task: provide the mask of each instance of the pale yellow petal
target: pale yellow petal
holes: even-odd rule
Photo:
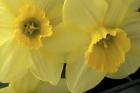
[[[66,0],[64,6],[64,22],[66,22],[74,24],[79,26],[83,28],[90,28],[96,25],[96,23],[100,23],[99,24],[102,22],[106,12],[107,8],[107,3],[103,0]]]
[[[81,48],[83,46],[88,44],[89,42],[90,37],[89,39],[90,34],[89,33],[85,31],[80,29],[73,25],[63,24],[61,24],[54,29],[54,34],[52,35],[53,36],[45,40],[44,46],[46,50],[52,53],[59,53],[57,54],[62,55],[66,52],[68,52],[80,47]]]
[[[140,66],[140,58],[139,60],[140,56],[140,47],[139,49],[140,45],[140,40],[139,42],[140,38],[140,34],[135,37],[135,35],[132,35],[131,40],[131,48],[129,53],[128,51],[128,54],[125,59],[125,62],[119,69],[116,73],[107,75],[107,77],[109,77],[115,79],[120,79],[125,78],[131,74],[135,73],[138,69]],[[132,32],[135,33],[135,32],[136,31]]]
[[[16,93],[11,87],[8,87],[0,89],[0,93]]]
[[[140,6],[140,0],[133,0],[133,1],[129,9],[129,11],[130,13],[128,14],[138,11]]]
[[[136,13],[126,19],[123,25],[122,26],[123,29],[127,32],[128,36],[128,37],[132,38],[136,38],[140,36],[140,13]]]
[[[129,17],[134,15],[135,13],[139,13],[140,4],[140,0],[133,0],[130,5],[127,13],[125,19],[129,19],[127,20],[131,19]]]
[[[6,8],[1,2],[0,5],[0,45],[1,45],[10,38],[12,37],[13,27],[12,23],[13,25],[14,22],[13,21],[14,17]]]
[[[129,13],[131,11],[135,12],[138,11],[140,5],[140,1],[138,0],[132,0],[131,5],[129,7]],[[109,3],[107,4],[111,4],[112,0],[105,0]],[[114,1],[115,1],[116,0],[114,0]],[[131,0],[129,0],[129,1],[130,1]]]
[[[32,52],[32,56],[34,60],[32,65],[32,69],[31,70],[37,78],[41,80],[50,82],[51,84],[56,85],[59,81],[61,77],[61,73],[63,68],[63,56],[60,57],[59,55],[56,55],[49,52],[44,49],[46,48],[42,48],[42,49],[35,51]]]
[[[37,89],[35,93],[69,93],[66,83],[65,79],[61,79],[59,83],[55,86],[52,85],[48,83],[44,83],[46,82],[40,84]]]
[[[18,13],[21,6],[30,1],[32,0],[1,0],[1,1],[8,9],[12,14],[16,16]]]
[[[14,90],[17,92],[15,93],[31,93],[31,92],[36,90],[40,82],[41,81],[37,79],[32,75],[33,74],[28,71],[24,76],[17,80],[10,83],[10,87]]]
[[[14,40],[10,40],[8,41],[0,47],[0,52],[1,50],[0,55],[0,81],[3,82],[7,82],[15,80],[24,75],[30,65],[31,61],[32,61],[31,58],[30,54],[29,54],[28,50],[25,49],[20,47],[20,46],[17,45]]]
[[[69,63],[67,63],[66,70],[66,80],[69,90],[73,93],[82,93],[94,87],[102,81],[104,77],[104,74],[102,73],[100,73],[95,70],[88,67],[88,65],[83,62],[83,58],[81,57],[84,57],[79,54],[81,56],[78,56],[77,54],[77,59],[73,60],[75,59],[71,59],[75,62]],[[79,60],[77,61],[78,58]]]
[[[1,89],[0,92],[1,93],[29,93],[33,92],[34,93],[33,91],[35,91],[40,83],[40,80],[38,80],[28,71],[24,76],[14,81],[10,82],[9,86],[6,88]]]
[[[140,47],[139,49],[140,45],[140,13],[138,13],[136,14],[135,15],[130,17],[130,20],[127,20],[125,23],[125,25],[123,25],[123,29],[127,32],[129,38],[131,39],[132,47],[130,52],[129,55],[132,55],[130,56],[134,58],[134,55],[137,60],[140,56],[139,52],[140,54]],[[136,61],[140,63],[138,60]]]
[[[49,18],[51,25],[55,26],[62,21],[62,10],[64,2],[64,0],[31,0],[36,4],[40,6],[38,7],[40,7],[46,12],[46,16]]]
[[[108,74],[107,77],[115,79],[120,79],[125,78],[132,74],[136,72],[140,66],[139,58],[140,56],[138,57],[137,57],[133,55],[129,56],[126,57],[126,62],[121,66],[117,72],[112,74]]]
[[[30,75],[26,75],[27,77],[22,78],[22,79],[10,84],[10,86],[6,88],[0,89],[0,93],[69,93],[65,80],[66,79],[61,79],[59,83],[58,82],[57,86],[54,86],[49,83],[45,82],[37,82],[40,80],[36,80],[30,73]],[[23,82],[22,80],[23,78]]]
[[[49,17],[51,25],[55,26],[61,22],[62,20],[62,11],[64,3],[64,0],[44,0],[46,1],[46,5],[44,5],[46,8],[45,7],[46,11],[46,15]],[[38,0],[38,1],[39,1],[40,0]]]
[[[108,1],[109,7],[107,11],[105,19],[105,23],[103,23],[107,26],[112,27],[116,26],[114,27],[119,26],[120,26],[128,12],[130,7],[131,7],[131,5],[133,2],[133,0],[108,0],[109,2]]]

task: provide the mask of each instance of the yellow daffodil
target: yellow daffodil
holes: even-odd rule
[[[15,80],[21,77],[30,69],[31,72],[39,79],[44,81],[48,81],[53,84],[56,85],[59,80],[61,76],[61,72],[63,67],[63,59],[64,55],[63,53],[64,47],[63,49],[64,44],[62,42],[66,39],[62,39],[65,34],[64,32],[60,30],[61,26],[62,18],[62,13],[63,1],[65,0],[0,0],[0,54],[0,81],[3,82],[7,82]]]
[[[69,56],[67,57],[66,78],[67,83],[69,90],[73,93],[82,93],[89,89],[93,88],[94,87],[106,76],[111,78],[120,79],[126,77],[130,74],[133,73],[139,68],[140,64],[140,58],[139,60],[140,54],[140,13],[138,12],[137,12],[140,5],[140,1],[138,0],[66,0],[65,4],[64,5],[64,22],[67,28],[71,34],[72,47],[70,49]]]
[[[17,80],[10,83],[8,87],[1,89],[0,88],[0,93],[69,93],[67,88],[66,85],[65,80],[63,79],[61,79],[57,86],[53,86],[50,84],[49,83],[40,81],[34,77],[31,73],[27,72],[29,73],[24,74],[26,75],[21,78]]]

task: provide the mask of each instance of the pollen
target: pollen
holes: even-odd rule
[[[43,44],[43,40],[46,38],[48,38],[52,36],[53,35],[52,26],[50,23],[48,18],[46,14],[39,6],[31,5],[22,5],[24,6],[19,9],[19,16],[18,14],[15,20],[15,38],[18,42],[20,45],[25,46],[32,49],[36,49],[40,48]]]

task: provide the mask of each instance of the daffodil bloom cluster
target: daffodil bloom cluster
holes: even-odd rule
[[[82,93],[94,87],[102,81],[106,77],[115,79],[119,79],[124,78],[133,73],[140,67],[139,56],[140,58],[140,14],[138,10],[140,6],[140,0],[0,0],[0,67],[0,82],[8,82],[10,83],[8,87],[0,90],[0,93],[51,93]],[[60,79],[64,63],[66,63],[66,80]]]

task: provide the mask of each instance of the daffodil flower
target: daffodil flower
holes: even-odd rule
[[[29,72],[27,72],[23,77],[15,81],[10,82],[9,86],[5,88],[0,89],[0,93],[69,93],[67,87],[66,88],[66,83],[64,79],[61,79],[59,83],[58,82],[57,86],[53,86],[50,84],[46,82],[43,82],[37,79]]]
[[[138,11],[137,13],[140,3],[140,1],[136,0],[66,0],[65,4],[64,5],[64,23],[71,34],[72,47],[67,58],[66,77],[67,84],[69,89],[72,93],[82,93],[94,87],[102,81],[104,77],[109,77],[114,79],[120,79],[126,77],[130,74],[133,73],[139,68],[140,64],[140,58],[139,60],[140,54],[140,14]]]
[[[63,49],[63,45],[62,40],[66,40],[62,37],[66,34],[60,30],[61,26],[60,25],[62,21],[62,12],[63,0],[9,0],[0,0],[0,54],[0,81],[3,82],[7,82],[15,80],[21,77],[29,70],[39,79],[44,81],[48,81],[52,84],[56,85],[59,80],[61,76],[61,72],[63,67],[63,56],[64,58]]]

